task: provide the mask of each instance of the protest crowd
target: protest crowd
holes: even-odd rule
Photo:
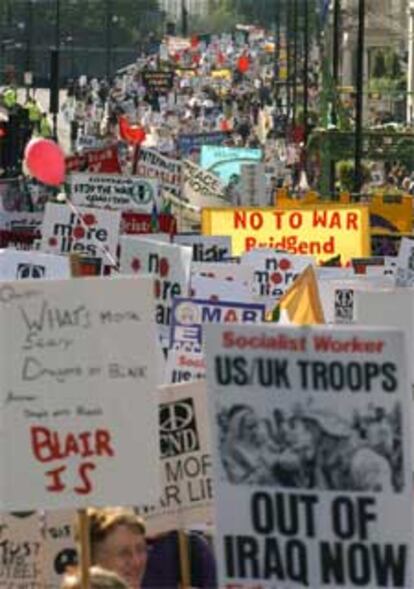
[[[414,322],[414,248],[412,225],[414,170],[396,160],[368,165],[358,198],[339,177],[330,196],[320,191],[325,152],[312,150],[312,135],[322,132],[315,117],[293,122],[274,80],[275,39],[266,31],[253,26],[242,28],[242,34],[182,37],[166,36],[156,53],[140,56],[110,79],[81,77],[68,81],[59,113],[68,132],[67,146],[31,88],[24,99],[13,83],[3,87],[0,94],[0,315],[2,326],[2,447],[0,498],[0,587],[6,589],[89,589],[200,588],[253,589],[414,587],[412,480],[412,353]],[[322,69],[316,49],[311,51],[309,73],[309,113],[319,108]]]

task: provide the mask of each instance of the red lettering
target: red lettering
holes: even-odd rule
[[[240,227],[244,229],[246,229],[246,223],[247,219],[245,211],[235,211],[234,216],[234,228],[237,229]]]
[[[99,457],[105,454],[108,456],[114,456],[114,451],[110,444],[111,440],[110,433],[106,430],[97,430],[95,435],[96,437],[96,453]]]
[[[79,467],[79,476],[83,485],[74,488],[75,493],[82,495],[85,495],[90,493],[92,489],[92,484],[88,476],[88,471],[92,471],[96,469],[96,467],[92,462],[82,463]]]
[[[45,472],[46,476],[51,478],[52,482],[46,487],[46,490],[52,492],[61,492],[66,488],[61,478],[61,474],[66,470],[66,466],[62,466],[55,469]]]
[[[252,237],[248,237],[245,241],[245,250],[248,251],[255,248],[257,242],[256,238]]]
[[[58,440],[57,435],[52,433],[49,429],[46,428],[33,426],[31,429],[31,440],[32,450],[37,460],[41,462],[48,462],[59,457]]]
[[[80,453],[80,452],[76,438],[74,434],[70,433],[69,433],[66,438],[65,442],[65,446],[62,458],[65,458],[71,455],[71,454],[76,455]]]
[[[82,457],[89,457],[94,455],[94,453],[90,446],[90,442],[91,434],[90,432],[84,432],[79,434],[79,438],[80,442],[83,446],[82,447],[81,453]]]
[[[284,211],[274,211],[273,213],[275,220],[275,229],[280,230],[282,227],[282,216],[284,215]]]
[[[347,216],[347,230],[352,229],[356,231],[358,230],[358,215],[355,213],[351,213],[349,212]]]
[[[294,212],[289,215],[289,223],[291,228],[296,229],[300,228],[302,226],[303,222],[303,218],[301,213],[299,212]]]
[[[250,225],[253,229],[257,230],[261,228],[263,224],[263,217],[261,213],[259,212],[255,212],[250,215]]]

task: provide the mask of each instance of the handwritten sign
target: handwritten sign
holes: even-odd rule
[[[157,181],[153,179],[143,179],[133,176],[125,176],[113,174],[73,174],[69,175],[71,200],[76,206],[87,206],[120,210],[135,210],[144,213],[151,213],[155,204],[157,208],[161,205],[159,194],[159,186]]]
[[[143,178],[150,179],[157,179],[163,189],[170,192],[179,198],[181,197],[181,182],[182,166],[181,161],[164,156],[154,150],[145,148],[141,148],[137,169],[137,175]]]
[[[281,249],[293,254],[313,255],[319,262],[340,255],[343,266],[353,258],[368,256],[370,252],[368,208],[363,206],[339,206],[334,209],[330,207],[324,208],[322,204],[304,209],[288,209],[284,210],[268,208],[207,209],[202,211],[202,232],[206,235],[220,235],[227,234],[232,237],[233,255],[238,255],[255,248]]]
[[[1,392],[4,416],[2,438],[8,442],[3,445],[3,472],[7,472],[0,489],[0,503],[5,510],[52,509],[93,505],[133,504],[137,501],[150,502],[157,496],[157,472],[152,459],[157,447],[156,424],[156,408],[153,398],[156,376],[157,339],[153,318],[153,281],[147,277],[136,279],[121,278],[116,280],[88,279],[80,280],[3,283],[0,287],[0,315],[4,344]],[[134,468],[130,468],[132,448],[134,453]]]

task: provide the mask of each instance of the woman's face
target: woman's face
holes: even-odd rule
[[[101,567],[116,573],[127,583],[130,589],[136,589],[140,586],[145,570],[147,562],[147,547],[144,535],[138,533],[125,525],[117,525],[98,546],[96,550],[96,564],[100,565]]]

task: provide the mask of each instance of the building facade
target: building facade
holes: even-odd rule
[[[190,17],[193,16],[203,16],[207,15],[208,11],[209,0],[159,0],[160,9],[164,11],[168,18],[176,22],[181,18],[183,4],[184,4]]]

